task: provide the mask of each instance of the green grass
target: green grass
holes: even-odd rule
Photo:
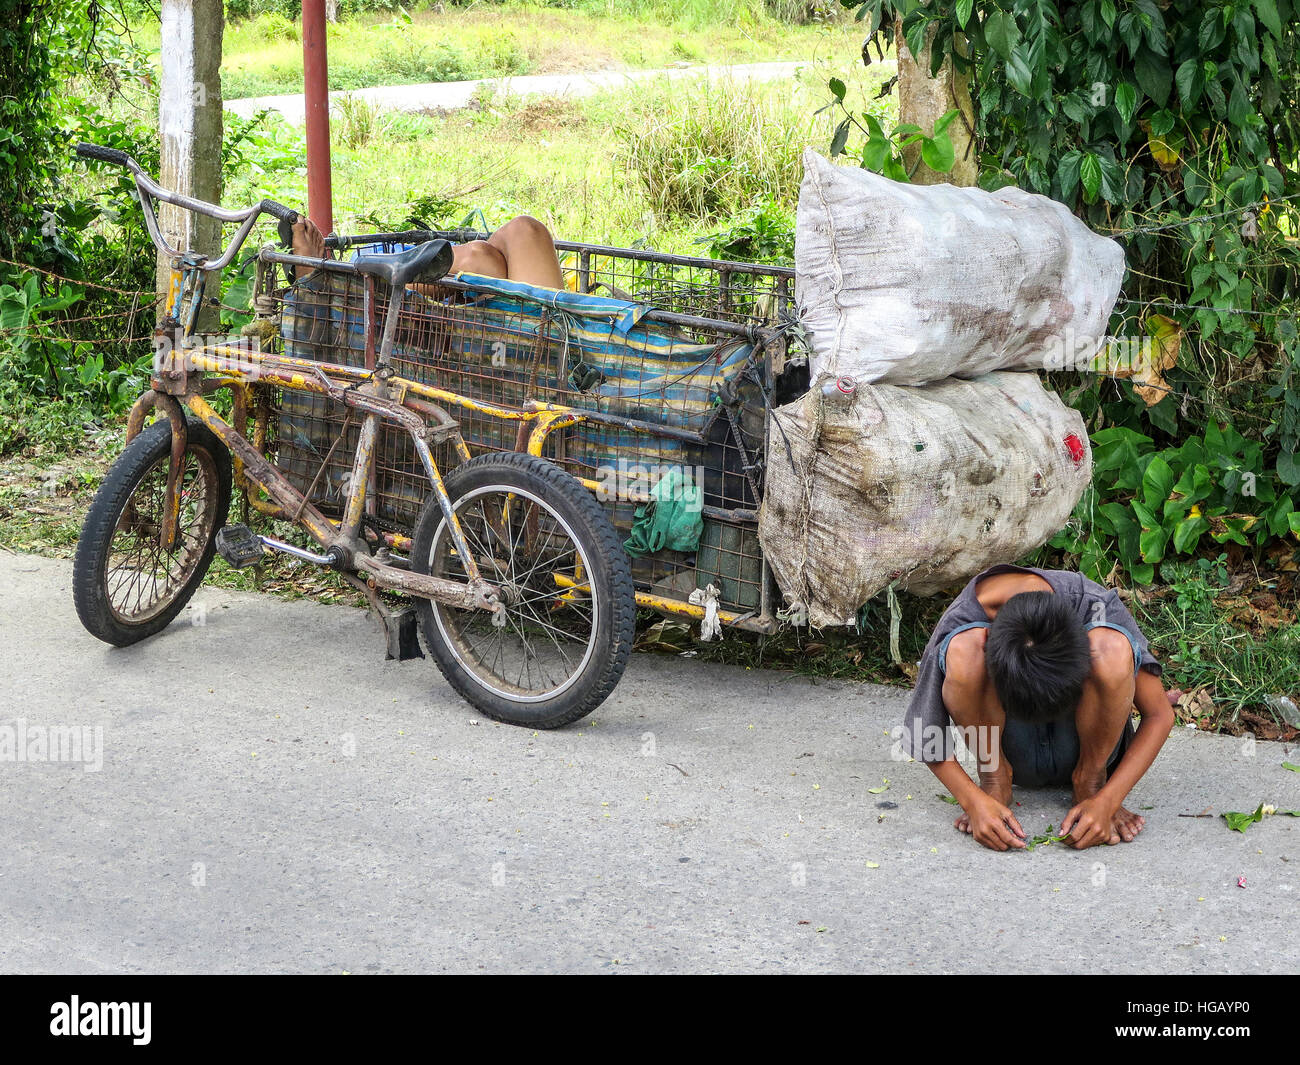
[[[516,2],[448,7],[445,14],[416,12],[413,25],[393,29],[390,16],[357,18],[332,28],[335,70],[353,53],[369,63],[445,32],[463,49],[506,34],[524,42],[537,69],[584,69],[604,65],[669,65],[698,57],[717,62],[781,58],[805,63],[797,80],[733,87],[717,79],[709,89],[694,81],[651,81],[584,99],[531,98],[485,93],[471,110],[434,114],[381,112],[357,98],[337,100],[332,121],[335,228],[356,231],[359,219],[406,218],[409,204],[430,197],[454,202],[462,212],[439,220],[457,222],[474,209],[493,227],[520,213],[536,215],[564,239],[627,244],[638,241],[666,251],[701,252],[703,239],[770,202],[792,212],[802,146],[828,147],[835,121],[830,113],[815,114],[829,99],[827,81],[834,75],[849,84],[848,105],[882,114],[895,108],[894,98],[874,99],[888,72],[859,62],[860,28],[849,19],[826,24],[788,25],[761,13],[781,3],[693,4],[685,0],[658,0],[608,5],[591,0],[572,10]],[[305,145],[301,130],[288,126],[272,114],[258,122],[260,145],[244,146],[245,160],[227,180],[224,205],[241,206],[265,194],[294,206],[306,206]],[[224,95],[234,97],[243,69],[271,78],[277,65],[301,63],[294,23],[271,15],[227,26]],[[105,106],[109,116],[156,127],[157,96],[133,84]],[[79,190],[90,196],[103,176],[78,177]],[[139,41],[156,46],[157,27],[144,27]],[[279,88],[300,90],[297,72]],[[606,9],[621,12],[615,17],[595,16]],[[736,122],[736,113],[756,121]]]
[[[723,80],[704,90],[695,89],[643,95],[628,108],[616,129],[614,164],[635,178],[646,204],[659,219],[680,216],[701,221],[722,218],[734,212],[736,205],[769,199],[788,204],[795,202],[802,173],[800,156],[804,146],[821,141],[817,118],[806,100]]]
[[[1236,731],[1259,724],[1242,718],[1252,714],[1276,726],[1284,723],[1267,700],[1282,694],[1300,702],[1300,626],[1294,615],[1294,601],[1290,609],[1265,589],[1252,588],[1253,600],[1226,594],[1219,580],[1191,574],[1155,590],[1145,602],[1138,600],[1132,608],[1159,659],[1165,664],[1165,686],[1191,692],[1205,688],[1214,705],[1200,704],[1214,728]],[[1199,707],[1185,716],[1200,718]]]
[[[850,58],[841,67],[811,63],[797,81],[760,84],[649,82],[583,99],[498,97],[471,110],[439,115],[380,113],[358,100],[339,105],[332,125],[335,226],[341,231],[356,230],[358,218],[405,219],[411,202],[430,196],[460,205],[439,221],[457,221],[476,208],[493,227],[522,212],[541,218],[560,238],[626,245],[639,240],[660,250],[701,253],[700,240],[768,198],[792,211],[797,194],[799,152],[806,144],[825,150],[834,125],[829,113],[813,114],[826,100],[825,82],[832,73],[849,78],[864,108],[882,76],[853,66]],[[269,115],[262,126],[280,147],[277,162],[262,169],[245,168],[229,182],[224,199],[228,206],[242,205],[266,194],[294,206],[306,202],[302,133]],[[726,121],[737,112],[756,117],[753,124]]]
[[[579,11],[517,2],[482,4],[402,14],[374,14],[355,17],[327,27],[330,89],[339,89],[577,71],[796,60],[833,53],[852,59],[860,46],[860,28],[849,18],[796,26],[773,18],[751,0],[696,1],[673,5],[628,3],[588,4]],[[302,52],[300,25],[277,13],[228,24],[223,40],[222,91],[227,99],[301,92]],[[159,26],[151,21],[135,28],[136,40],[157,55]]]

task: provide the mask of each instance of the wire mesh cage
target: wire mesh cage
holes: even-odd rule
[[[545,437],[541,453],[593,488],[628,545],[638,590],[680,601],[711,582],[724,609],[757,613],[764,607],[767,576],[756,536],[769,398],[779,365],[781,321],[790,315],[792,276],[788,270],[562,242],[557,244],[566,287],[556,290],[464,274],[436,284],[416,284],[401,294],[391,364],[398,377],[430,385],[465,398],[450,410],[470,451],[524,451],[539,422],[527,414],[543,403],[582,412],[575,424],[561,423]],[[280,340],[285,355],[354,367],[374,367],[392,293],[385,284],[341,261],[279,290]],[[294,484],[328,514],[338,514],[346,498],[360,416],[324,396],[286,390],[278,394],[267,450]],[[377,451],[373,520],[388,531],[410,532],[431,488],[404,428],[385,424]],[[685,544],[647,542],[633,531],[653,506],[685,505],[703,516],[698,540]],[[372,234],[348,242],[401,248],[409,234]],[[458,462],[456,450],[444,442],[434,454],[444,475]],[[481,233],[418,234],[470,240]]]

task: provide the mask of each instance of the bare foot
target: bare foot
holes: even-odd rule
[[[1012,799],[1012,782],[1010,777],[1007,773],[989,774],[980,773],[980,789],[1005,806],[1010,806]],[[968,834],[972,832],[968,816],[964,811],[954,822],[954,827],[963,832]]]
[[[1121,806],[1113,816],[1111,838],[1106,842],[1110,845],[1131,841],[1141,829],[1145,822],[1143,818],[1137,817]],[[1099,773],[1073,777],[1073,789],[1072,806],[1076,806],[1086,800],[1095,796],[1106,782],[1107,774],[1103,768]],[[1138,822],[1134,828],[1133,821]]]
[[[1142,830],[1145,825],[1145,818],[1140,815],[1131,812],[1121,806],[1117,810],[1112,823],[1114,830],[1123,842],[1131,842]]]

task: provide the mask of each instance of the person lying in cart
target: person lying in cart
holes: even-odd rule
[[[544,224],[529,216],[517,216],[498,228],[485,240],[476,240],[455,245],[453,263],[447,274],[452,277],[462,272],[511,280],[548,288],[563,288],[562,275],[552,235]],[[324,237],[317,226],[303,215],[293,227],[293,254],[319,259],[331,257],[325,247]],[[296,272],[302,276],[311,270],[306,267],[298,267]]]
[[[1161,680],[1162,669],[1134,619],[1115,593],[1075,572],[996,565],[973,578],[944,613],[925,648],[903,728],[904,745],[915,759],[924,762],[963,808],[954,826],[995,851],[1025,847],[1025,833],[1011,808],[1013,786],[1070,785],[1073,803],[1058,832],[1074,848],[1133,841],[1146,822],[1121,804],[1150,767],[1176,720]],[[979,780],[977,787],[955,756],[953,725],[976,757]],[[1134,705],[1142,721],[1135,732],[1131,716]]]

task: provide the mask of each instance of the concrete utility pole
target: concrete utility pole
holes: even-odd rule
[[[160,183],[166,188],[213,203],[221,202],[221,150],[223,125],[220,71],[224,22],[223,0],[161,0],[161,73],[159,115],[160,144]],[[164,204],[159,206],[160,227],[169,244],[181,250],[194,249],[213,256],[220,248],[221,231],[219,222]],[[166,293],[169,265],[160,255],[158,267],[158,291]],[[200,319],[200,329],[209,328],[215,314]]]

